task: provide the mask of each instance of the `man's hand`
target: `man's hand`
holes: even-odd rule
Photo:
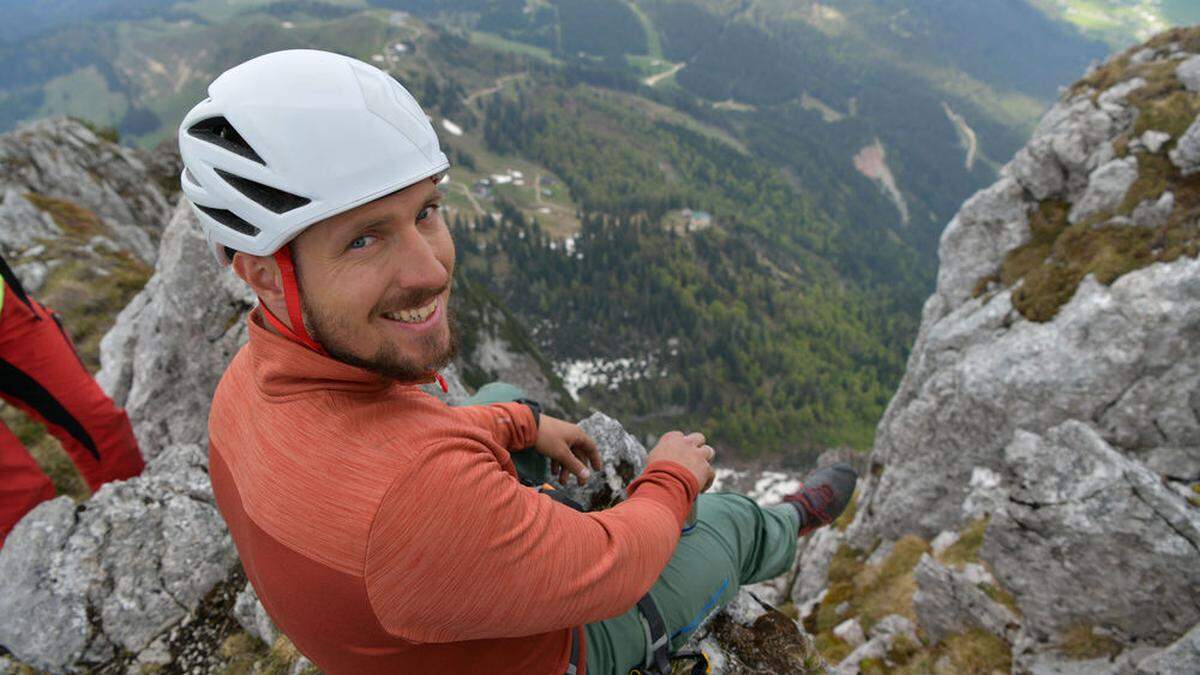
[[[710,463],[715,455],[715,450],[706,443],[704,435],[698,432],[685,435],[680,431],[670,431],[663,435],[658,443],[648,455],[647,464],[656,460],[669,460],[681,464],[693,472],[701,486],[701,492],[707,491],[715,479],[715,472]]]
[[[557,475],[559,483],[565,485],[569,474],[575,475],[579,485],[584,485],[591,474],[585,463],[589,462],[594,470],[601,470],[603,466],[598,448],[593,440],[577,425],[547,415],[543,413],[540,417],[538,436],[534,446],[535,451],[551,460],[551,474]]]

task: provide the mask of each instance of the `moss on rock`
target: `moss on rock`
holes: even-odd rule
[[[982,296],[998,283],[1004,287],[1017,287],[1012,297],[1013,306],[1030,321],[1049,322],[1074,295],[1079,283],[1090,274],[1106,286],[1124,275],[1157,262],[1170,262],[1182,256],[1195,257],[1200,253],[1200,175],[1184,177],[1167,156],[1179,138],[1200,114],[1200,98],[1187,91],[1176,75],[1178,60],[1163,59],[1137,64],[1131,62],[1132,49],[1116,57],[1077,83],[1071,93],[1076,95],[1091,89],[1094,97],[1120,83],[1141,77],[1146,83],[1126,96],[1127,104],[1137,112],[1132,127],[1113,142],[1117,156],[1128,156],[1134,141],[1150,130],[1167,133],[1171,138],[1153,153],[1140,149],[1137,156],[1138,176],[1118,208],[1073,225],[1068,222],[1069,204],[1060,200],[1042,201],[1030,217],[1030,241],[1007,252],[998,275],[981,277],[972,290],[974,298]],[[1154,228],[1109,221],[1115,217],[1129,217],[1142,202],[1158,200],[1167,190],[1174,194],[1175,208],[1167,222]],[[1200,44],[1200,28],[1169,30],[1146,44],[1154,50],[1176,41],[1184,49]]]
[[[948,547],[937,557],[943,563],[949,565],[957,565],[967,563],[978,562],[980,550],[989,520],[987,517],[980,519],[963,529],[958,540]]]
[[[1058,646],[1058,650],[1062,655],[1075,660],[1085,660],[1101,658],[1111,658],[1122,652],[1121,644],[1110,637],[1097,633],[1093,626],[1085,624],[1080,624],[1069,629],[1062,634]]]

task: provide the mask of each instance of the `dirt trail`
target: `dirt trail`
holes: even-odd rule
[[[673,64],[671,68],[666,71],[648,77],[643,80],[645,85],[652,87],[656,85],[660,81],[676,73],[684,67],[687,63],[682,62]]]
[[[485,214],[485,212],[471,191],[465,184],[456,182],[451,184],[462,189],[463,192],[475,210],[477,215],[481,216]]]
[[[517,73],[503,76],[496,79],[493,86],[478,90],[469,94],[465,99],[465,103],[469,105],[479,98],[499,91],[507,82],[525,77],[526,73]]]

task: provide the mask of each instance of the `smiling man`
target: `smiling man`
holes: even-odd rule
[[[776,508],[761,508],[739,494],[699,495],[713,480],[712,451],[700,433],[669,432],[650,453],[643,474],[629,486],[627,501],[602,513],[582,513],[519,481],[513,457],[547,457],[564,481],[603,467],[595,445],[578,426],[541,413],[536,402],[522,400],[450,407],[419,389],[453,358],[456,342],[448,305],[455,261],[454,245],[439,209],[439,183],[449,165],[427,118],[406,90],[384,72],[354,59],[319,51],[297,50],[263,55],[222,74],[181,124],[182,185],[219,261],[231,268],[261,299],[248,318],[249,342],[237,353],[216,390],[210,415],[210,474],[215,496],[250,581],[271,618],[316,665],[330,673],[622,673],[649,660],[664,667],[668,643],[678,647],[710,612],[732,597],[739,585],[778,575],[792,565],[798,535],[833,521],[853,490],[853,474],[833,469]],[[693,502],[698,514],[693,534],[680,535]],[[538,485],[544,475],[524,475]]]

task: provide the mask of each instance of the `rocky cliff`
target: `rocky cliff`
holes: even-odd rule
[[[1170,31],[1096,69],[1065,93],[993,185],[969,199],[941,236],[938,287],[926,304],[906,375],[880,423],[853,524],[815,536],[801,554],[803,574],[792,593],[827,656],[860,666],[861,633],[892,612],[917,620],[919,643],[875,650],[874,663],[919,671],[1012,669],[1021,672],[1194,672],[1200,668],[1200,486],[1200,260],[1200,94],[1200,30]]]

